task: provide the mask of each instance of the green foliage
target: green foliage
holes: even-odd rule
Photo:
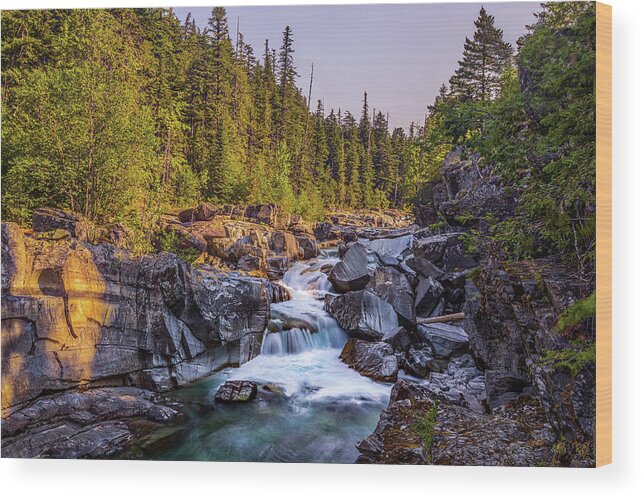
[[[431,449],[436,430],[434,429],[438,412],[438,407],[435,403],[429,410],[418,416],[413,426],[413,430],[421,437],[424,447],[430,458]]]
[[[158,238],[158,242],[160,250],[174,254],[190,265],[194,265],[195,262],[201,254],[196,248],[180,248],[181,238],[177,232],[170,230],[164,230],[159,233]]]
[[[572,304],[558,319],[556,326],[557,331],[563,331],[582,322],[587,319],[594,318],[596,314],[596,294],[594,291],[592,294],[585,298],[579,300]]]
[[[538,363],[544,367],[550,367],[556,369],[565,369],[569,371],[573,378],[587,365],[596,361],[596,355],[595,342],[577,340],[572,342],[572,345],[568,348],[556,350],[548,350],[544,351]]]
[[[445,149],[432,153],[429,174],[420,144],[420,129],[412,125],[409,137],[399,128],[392,137],[385,114],[377,112],[372,120],[365,94],[364,113],[358,124],[351,114],[319,109],[311,115],[308,101],[296,86],[295,35],[290,27],[284,29],[281,48],[276,52],[266,44],[262,60],[258,60],[240,32],[232,41],[225,9],[216,6],[202,32],[189,17],[183,24],[170,9],[4,11],[2,18],[2,144],[3,216],[27,225],[35,207],[48,206],[81,212],[97,223],[134,218],[203,201],[222,203],[273,203],[313,221],[323,218],[324,209],[399,206],[412,202],[419,183],[435,175]]]

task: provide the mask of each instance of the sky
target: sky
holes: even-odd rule
[[[442,83],[446,83],[454,72],[461,57],[465,38],[472,35],[481,4],[476,3],[282,6],[226,7],[231,36],[235,37],[237,21],[247,43],[251,44],[256,55],[261,56],[266,38],[272,48],[279,49],[284,27],[288,24],[293,30],[295,64],[299,72],[298,85],[308,95],[311,63],[315,63],[312,99],[314,109],[318,99],[323,100],[326,113],[333,109],[347,110],[357,116],[361,113],[363,92],[367,90],[370,107],[389,114],[389,126],[408,128],[411,122],[423,123],[427,105],[432,103]],[[533,13],[539,10],[538,2],[487,3],[484,8],[495,17],[496,25],[504,31],[505,40],[513,44],[525,31],[525,26],[534,22]],[[190,11],[199,27],[205,27],[211,11],[209,7],[175,7],[175,14],[183,21]]]

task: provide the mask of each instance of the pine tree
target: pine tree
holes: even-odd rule
[[[503,74],[511,64],[512,48],[509,43],[504,42],[502,30],[494,26],[494,17],[482,7],[478,18],[475,22],[476,30],[472,39],[465,38],[463,57],[455,74],[450,80],[451,92],[462,101],[472,100],[487,101],[496,98],[500,91]]]

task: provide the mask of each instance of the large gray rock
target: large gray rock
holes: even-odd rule
[[[416,295],[415,300],[415,311],[418,316],[425,317],[429,317],[435,309],[444,294],[444,288],[438,281],[431,277],[426,277],[418,283],[415,291]]]
[[[183,421],[186,417],[176,406],[175,401],[165,400],[149,391],[131,387],[102,388],[79,391],[71,390],[41,397],[26,408],[18,410],[2,421],[2,457],[21,458],[104,458],[114,456],[126,450],[135,440],[141,428],[145,427],[148,431]],[[141,420],[145,420],[145,425],[140,424]]]
[[[350,336],[362,339],[376,341],[398,329],[399,325],[395,311],[391,305],[380,298],[371,291],[367,290],[352,292],[337,296],[326,295],[324,308]]]
[[[366,249],[375,253],[384,265],[397,266],[409,254],[413,244],[413,235],[406,235],[402,237],[377,239],[369,240],[359,238],[358,242],[363,245]]]
[[[335,289],[339,292],[357,291],[365,288],[374,273],[377,266],[376,258],[374,254],[367,251],[362,244],[357,243],[352,245],[345,253],[342,260],[336,264],[329,276],[329,280]]]
[[[417,330],[424,342],[431,346],[434,353],[437,357],[448,358],[452,357],[460,353],[466,353],[469,345],[469,341],[467,333],[461,328],[456,326],[440,323],[434,323],[436,324],[418,325]]]
[[[397,379],[398,367],[397,359],[392,348],[389,344],[382,342],[372,343],[354,338],[350,338],[344,347],[340,355],[340,360],[364,376],[366,376],[376,381],[389,382],[395,382]]]
[[[377,268],[367,286],[366,289],[373,291],[379,297],[390,304],[398,315],[401,323],[407,326],[409,326],[415,322],[415,311],[413,291],[406,277],[394,268],[386,266]]]
[[[470,268],[476,265],[475,260],[470,255],[466,253],[462,237],[463,233],[447,233],[443,234],[433,235],[414,239],[413,248],[413,255],[418,259],[424,259],[447,271]]]

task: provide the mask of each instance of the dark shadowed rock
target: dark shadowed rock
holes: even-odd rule
[[[412,341],[411,337],[408,331],[403,327],[399,327],[399,328],[385,335],[381,340],[392,346],[393,349],[397,352],[405,352],[411,347]]]
[[[90,222],[81,215],[75,213],[49,208],[40,208],[35,210],[32,216],[32,227],[35,233],[41,233],[52,232],[60,229],[68,231],[72,237],[85,241],[89,240],[90,232]]]
[[[397,330],[399,325],[395,311],[391,305],[380,298],[371,291],[367,290],[350,292],[339,296],[326,295],[324,308],[351,337],[374,341],[378,340],[390,333]]]
[[[398,368],[397,359],[392,348],[389,344],[382,342],[372,343],[354,338],[350,338],[344,347],[340,355],[340,360],[364,376],[366,376],[376,381],[389,382],[394,382],[397,378]]]
[[[468,336],[462,328],[448,324],[436,323],[437,324],[417,325],[417,331],[425,342],[430,345],[434,353],[438,357],[447,358],[452,357],[459,353],[465,353],[469,344]]]
[[[413,291],[406,277],[401,273],[392,267],[380,267],[376,269],[367,286],[366,289],[373,291],[379,297],[391,305],[397,314],[402,324],[409,326],[415,322],[415,309],[414,304]]]
[[[296,235],[296,240],[301,250],[303,255],[303,259],[309,259],[316,258],[319,254],[319,249],[316,240],[312,237],[306,234]]]
[[[219,387],[215,395],[215,400],[222,402],[246,402],[254,399],[257,395],[258,386],[257,383],[251,381],[237,380],[233,380],[231,381],[227,381]]]
[[[427,277],[419,281],[415,291],[415,311],[418,316],[425,317],[429,317],[435,309],[444,293],[444,288],[438,281],[431,277]]]
[[[336,264],[329,276],[329,280],[335,289],[339,292],[357,291],[365,288],[374,273],[377,266],[375,255],[367,251],[361,244],[357,243],[352,245],[346,252],[342,260]]]

